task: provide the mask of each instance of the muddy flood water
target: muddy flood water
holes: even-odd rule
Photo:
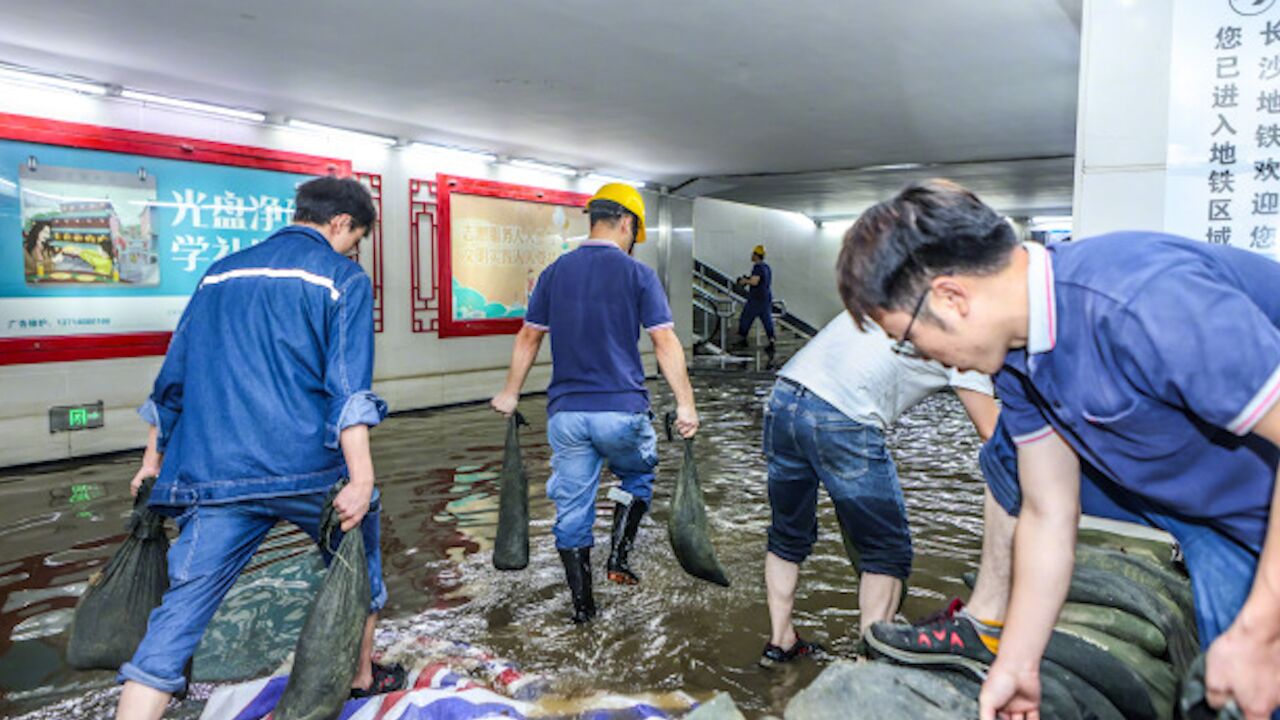
[[[733,587],[722,589],[683,574],[665,535],[668,505],[680,456],[680,444],[663,442],[654,505],[638,536],[635,565],[643,584],[625,588],[603,581],[610,512],[601,491],[593,561],[599,618],[584,628],[569,624],[569,600],[550,531],[554,508],[544,496],[550,453],[545,438],[545,398],[525,398],[520,407],[533,425],[521,435],[531,484],[531,562],[525,571],[500,573],[490,565],[505,422],[482,405],[395,415],[373,433],[373,450],[383,505],[382,548],[390,599],[377,640],[384,647],[413,634],[465,640],[553,680],[557,692],[604,690],[622,693],[682,690],[699,699],[727,690],[747,715],[780,714],[788,699],[818,674],[812,662],[764,671],[755,664],[769,633],[762,572],[769,515],[765,465],[760,447],[762,408],[773,378],[708,372],[694,377],[703,427],[696,444],[712,536]],[[117,692],[111,672],[73,672],[62,660],[71,613],[89,575],[104,563],[122,537],[122,525],[131,504],[126,487],[140,455],[128,454],[0,472],[0,716],[88,720],[111,717]],[[966,595],[960,576],[977,564],[980,541],[982,486],[977,464],[978,439],[955,397],[944,393],[915,408],[889,436],[898,463],[914,538],[916,558],[905,616],[927,614],[953,595]],[[292,649],[319,562],[305,534],[281,525],[273,533],[221,612],[196,659],[197,687],[171,716],[197,718],[211,682],[267,673]],[[824,492],[819,503],[820,539],[802,574],[795,622],[802,633],[845,655],[855,650],[857,582],[844,552],[834,514]],[[664,384],[651,383],[655,412],[672,406]]]

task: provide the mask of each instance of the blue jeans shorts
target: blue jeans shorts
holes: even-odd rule
[[[547,428],[548,441],[552,449],[552,474],[547,484],[547,496],[555,503],[556,513],[553,531],[557,549],[574,549],[594,546],[592,530],[595,517],[595,504],[601,472],[606,461],[610,469],[620,480],[621,490],[646,503],[651,502],[654,471],[657,464],[657,440],[650,413],[560,411],[550,417]]]
[[[270,530],[282,519],[303,529],[313,539],[318,539],[320,518],[328,491],[218,504],[189,506],[176,518],[181,533],[167,555],[170,586],[160,605],[151,613],[146,634],[131,660],[120,669],[118,681],[133,681],[164,692],[177,693],[186,687],[185,669],[219,605]],[[382,575],[379,526],[380,496],[376,488],[369,509],[361,525],[372,595],[371,612],[377,612],[386,604],[387,594]],[[322,545],[321,550],[326,565],[333,558]],[[333,537],[335,549],[341,537]]]
[[[1144,500],[1121,489],[1092,467],[1082,462],[1081,491],[1081,509],[1084,514],[1156,527],[1170,533],[1181,546],[1191,580],[1200,642],[1204,650],[1231,625],[1252,588],[1259,552],[1240,543],[1202,520],[1185,517],[1159,510]],[[983,446],[979,458],[984,477],[997,503],[1013,516],[1020,512],[1021,492],[1017,469],[1016,447],[1004,423],[1000,420],[991,440]]]
[[[764,449],[768,462],[768,489],[772,518],[768,534],[768,551],[787,561],[801,563],[808,557],[817,538],[816,502],[819,483],[825,487],[833,502],[839,522],[858,553],[858,572],[886,575],[905,580],[910,575],[913,553],[902,493],[895,466],[878,428],[854,421],[798,383],[782,377],[775,383],[764,417]]]

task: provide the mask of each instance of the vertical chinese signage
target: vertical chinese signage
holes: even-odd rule
[[[1275,0],[1177,0],[1174,10],[1172,48],[1165,225],[1166,231],[1215,243],[1245,248],[1274,259],[1280,259],[1276,230],[1280,227],[1280,4]]]
[[[166,341],[201,276],[214,261],[261,241],[292,220],[295,187],[318,174],[351,172],[348,162],[304,155],[0,114],[0,345],[4,363],[113,357],[163,353]]]

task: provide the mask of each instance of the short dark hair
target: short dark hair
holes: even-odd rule
[[[876,310],[910,310],[935,276],[947,274],[986,275],[1004,268],[1019,240],[1009,223],[970,191],[948,180],[932,179],[907,185],[898,195],[865,211],[845,235],[837,263],[837,281],[842,300],[860,329]]]
[[[376,218],[376,209],[369,191],[358,181],[353,178],[330,177],[315,178],[298,187],[295,202],[294,221],[324,225],[337,215],[346,214],[352,217],[352,227],[370,229]]]
[[[633,218],[632,232],[633,240],[638,236],[638,230],[640,225],[638,216],[617,202],[599,199],[590,202],[588,206],[589,220],[590,227],[594,227],[598,223],[604,223],[611,227],[616,227],[621,218],[628,216]]]

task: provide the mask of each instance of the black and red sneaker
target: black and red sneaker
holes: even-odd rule
[[[790,648],[785,650],[779,646],[769,643],[765,647],[758,662],[761,667],[769,668],[779,664],[786,663],[801,657],[808,657],[822,663],[830,658],[829,653],[820,644],[803,640],[797,635],[796,641]]]
[[[913,625],[878,622],[873,624],[864,638],[873,654],[903,665],[947,666],[962,670],[979,680],[985,679],[987,669],[996,657],[984,644],[975,620],[960,611],[964,604],[956,598],[945,609]]]

